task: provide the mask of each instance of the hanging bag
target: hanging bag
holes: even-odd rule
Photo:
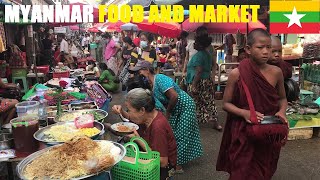
[[[160,180],[160,152],[152,151],[145,140],[139,137],[133,137],[129,142],[124,145],[126,149],[126,156],[116,165],[111,169],[112,177],[115,180]],[[146,152],[140,151],[136,142],[136,141],[140,141],[145,146]]]
[[[288,133],[288,126],[286,122],[285,122],[283,118],[276,116],[268,116],[264,118],[265,119],[260,122],[259,123],[257,117],[256,113],[250,92],[247,86],[241,77],[240,78],[241,82],[245,92],[249,106],[250,112],[250,120],[253,124],[247,124],[246,128],[246,132],[247,136],[251,141],[259,143],[268,144],[275,146],[283,146],[286,144]]]

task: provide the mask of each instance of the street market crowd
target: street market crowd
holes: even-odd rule
[[[269,33],[262,29],[254,29],[247,35],[246,44],[239,50],[237,59],[232,59],[234,39],[232,35],[226,35],[222,47],[216,47],[212,46],[212,38],[205,27],[199,27],[195,33],[188,33],[183,31],[177,39],[163,38],[147,32],[129,33],[125,32],[117,33],[100,32],[96,33],[81,33],[71,36],[64,34],[59,34],[56,40],[53,32],[47,32],[41,43],[43,58],[37,64],[42,65],[48,65],[52,68],[76,69],[83,65],[81,59],[85,59],[85,69],[94,73],[93,78],[97,80],[105,90],[111,93],[127,92],[124,104],[112,106],[113,113],[122,115],[141,127],[127,138],[138,136],[146,140],[152,150],[160,152],[161,179],[172,177],[174,173],[184,173],[183,166],[187,163],[204,155],[199,129],[199,123],[211,123],[213,129],[220,131],[224,130],[216,170],[229,172],[231,180],[270,179],[276,170],[281,148],[285,143],[288,131],[287,121],[285,114],[287,103],[283,79],[290,78],[291,66],[284,63],[281,59],[282,47],[280,41],[277,37],[271,37]],[[224,49],[227,62],[240,62],[239,66],[231,70],[223,98],[223,108],[228,114],[224,129],[221,125],[215,102],[215,77],[218,67],[216,62],[217,49]],[[1,104],[0,111],[5,125],[15,116],[15,106],[18,100],[1,98]],[[273,130],[265,132],[259,128],[257,122],[263,121],[264,117],[277,115],[283,124],[274,125]],[[16,84],[6,84],[0,81],[0,87],[6,89],[16,89]],[[178,82],[172,78],[174,74],[181,77]],[[267,142],[266,136],[276,137]],[[110,123],[104,125],[110,128]]]

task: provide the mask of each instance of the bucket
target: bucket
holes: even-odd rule
[[[17,114],[18,116],[19,117],[27,115],[34,115],[38,116],[39,106],[39,102],[35,101],[26,101],[19,103],[15,105]]]
[[[12,131],[14,140],[15,150],[19,152],[28,153],[32,153],[38,150],[39,148],[39,144],[35,138],[33,136],[35,132],[39,130],[39,118],[38,116],[26,115],[28,116],[18,117],[16,118],[11,120],[10,123],[12,126]]]

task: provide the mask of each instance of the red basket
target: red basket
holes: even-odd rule
[[[66,71],[64,72],[54,72],[53,74],[53,78],[69,78],[70,76],[70,71]]]
[[[49,73],[49,67],[51,66],[47,65],[43,65],[45,66],[37,66],[37,69],[38,73],[44,73],[45,75]]]

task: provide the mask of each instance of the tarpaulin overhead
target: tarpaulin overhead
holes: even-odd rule
[[[149,23],[147,19],[140,23],[133,23],[136,24],[140,30],[153,33],[168,37],[175,38],[179,36],[182,30],[181,29],[181,25],[177,23],[165,23],[157,22]]]

